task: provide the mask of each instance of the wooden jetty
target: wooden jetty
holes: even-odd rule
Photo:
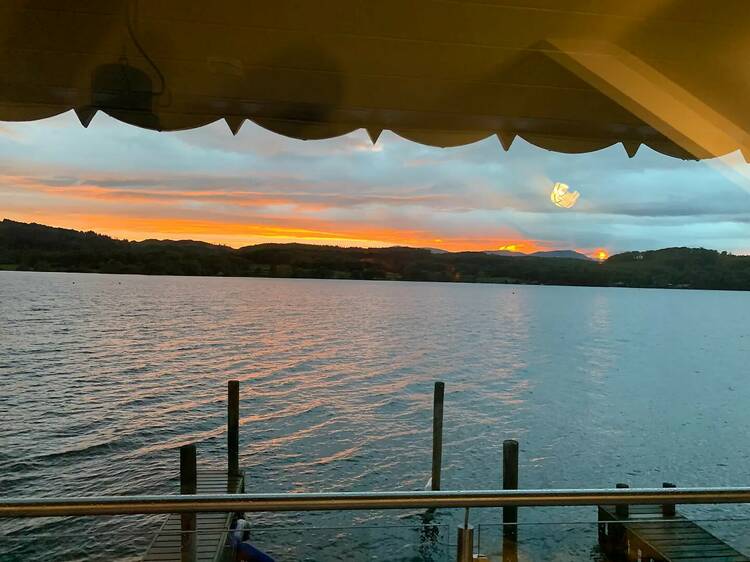
[[[598,537],[603,553],[613,562],[749,562],[750,559],[699,525],[678,513],[673,504],[661,505],[598,505]],[[229,562],[234,558],[228,542],[233,513],[186,513],[169,515],[143,557],[143,562]],[[226,470],[197,469],[196,448],[193,443],[180,448],[180,494],[200,494],[213,495],[245,492],[245,476],[239,467],[239,381],[228,381],[228,461]],[[442,441],[444,401],[444,383],[436,382],[433,409],[433,451],[430,489],[441,490]],[[505,506],[502,511],[502,543],[501,558],[503,562],[518,562],[518,508]],[[516,440],[503,441],[502,462],[502,485],[505,490],[519,490],[519,446]],[[473,527],[469,523],[469,511],[467,507],[463,524],[457,528],[457,560],[464,562],[496,559],[474,553]],[[428,508],[426,520],[431,520],[435,511]],[[617,488],[627,488],[627,484],[618,484]],[[669,483],[664,483],[663,487],[675,487]]]
[[[165,521],[143,557],[143,562],[222,562],[230,559],[228,545],[228,530],[232,522],[233,513],[187,513],[185,514],[171,514]],[[245,493],[245,476],[239,467],[239,381],[228,381],[228,415],[227,470],[205,469],[198,470],[195,444],[185,445],[180,448],[180,494],[206,494]]]
[[[196,538],[196,562],[221,562],[225,554],[227,542],[227,530],[231,523],[232,513],[199,513],[196,518],[195,532]],[[143,562],[181,562],[182,536],[182,516],[172,513],[164,523],[143,557]],[[244,475],[236,476],[229,476],[227,471],[200,469],[197,472],[196,493],[203,494],[244,493]]]
[[[674,505],[598,506],[598,538],[602,549],[609,559],[619,561],[664,562],[746,562],[750,559],[696,523],[677,513]],[[675,487],[670,484],[664,484],[665,487]],[[627,485],[619,484],[621,488]]]

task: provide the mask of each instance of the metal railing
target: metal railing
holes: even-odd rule
[[[474,508],[621,505],[646,504],[695,504],[750,503],[750,487],[730,488],[665,488],[513,490],[371,492],[367,493],[350,492],[262,494],[180,495],[76,497],[64,498],[0,498],[0,518],[181,513],[214,512],[268,512],[291,511],[414,509],[441,508]]]

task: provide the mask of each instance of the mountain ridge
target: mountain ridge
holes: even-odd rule
[[[530,253],[526,253],[508,250],[487,250],[483,252],[488,255],[492,255],[508,257],[526,257],[549,258],[579,259],[583,260],[596,261],[582,253],[572,250],[558,250],[538,251]]]
[[[688,288],[750,290],[750,256],[738,256],[701,248],[674,248],[617,254],[601,262],[572,256],[572,251],[551,251],[552,255],[524,255],[522,259],[517,256],[495,255],[484,252],[457,252],[433,253],[435,249],[402,247],[380,248],[346,248],[305,244],[260,244],[237,249],[193,240],[146,240],[137,242],[117,239],[90,231],[84,232],[4,219],[0,224],[0,269],[14,270],[166,275],[294,277],[307,278],[570,285],[663,288]]]

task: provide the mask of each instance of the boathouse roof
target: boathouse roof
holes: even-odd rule
[[[13,121],[38,120],[74,109],[86,127],[98,110],[132,125],[166,131],[198,127],[224,118],[235,135],[246,119],[286,136],[302,139],[330,138],[364,127],[374,141],[384,129],[423,144],[442,147],[462,145],[495,135],[506,151],[517,136],[548,150],[570,153],[588,152],[620,142],[631,157],[643,143],[659,152],[681,158],[706,158],[741,150],[750,155],[750,75],[750,3],[745,0],[422,0],[247,0],[163,0],[156,2],[129,0],[8,0],[0,5],[0,120]]]

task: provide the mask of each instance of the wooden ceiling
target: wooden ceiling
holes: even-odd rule
[[[642,143],[666,154],[684,158],[707,158],[750,147],[746,134],[750,127],[750,3],[746,0],[350,0],[158,0],[5,0],[0,6],[0,120],[12,121],[39,120],[74,108],[85,126],[98,110],[139,127],[165,131],[197,127],[223,118],[235,134],[246,119],[283,135],[303,139],[331,138],[364,127],[374,140],[385,128],[413,141],[435,146],[454,146],[496,135],[506,150],[517,135],[542,148],[563,152],[587,152],[621,142],[631,157]]]

